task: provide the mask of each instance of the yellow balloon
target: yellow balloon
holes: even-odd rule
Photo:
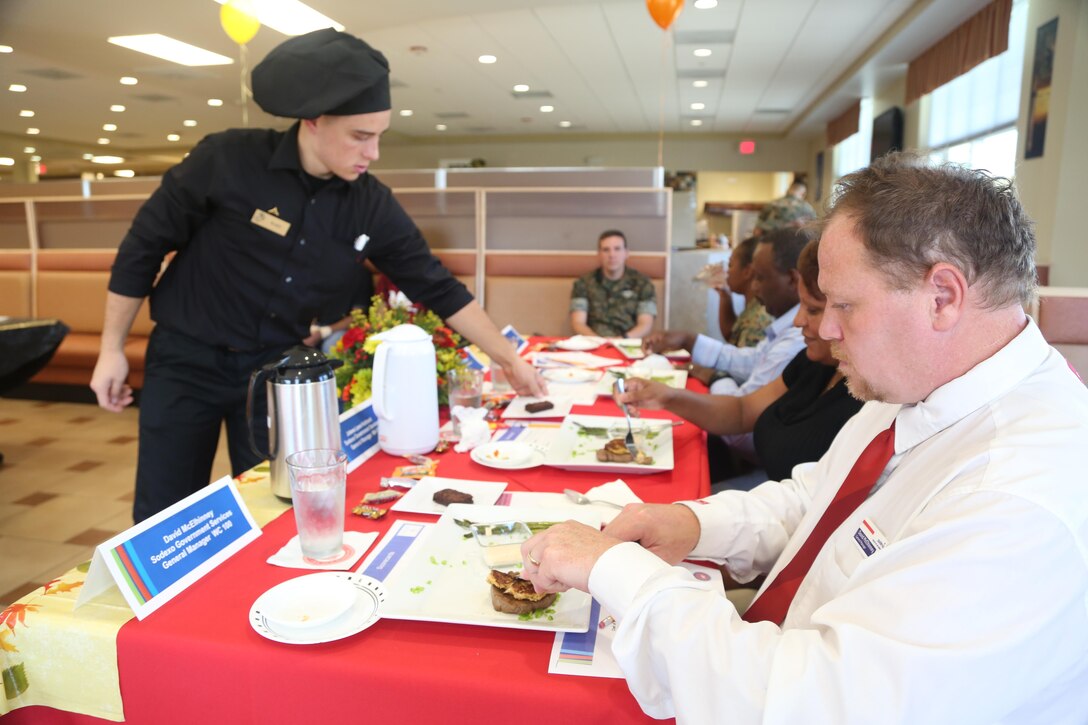
[[[244,45],[254,37],[259,29],[260,23],[256,16],[252,3],[248,0],[231,0],[221,5],[220,14],[221,25],[228,36],[239,45]]]

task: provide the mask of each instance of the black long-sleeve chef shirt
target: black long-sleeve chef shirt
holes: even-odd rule
[[[165,174],[161,185],[139,211],[120,247],[112,272],[108,290],[129,297],[150,296],[151,316],[158,324],[217,346],[249,351],[295,344],[308,335],[310,322],[326,309],[347,309],[360,276],[369,273],[362,263],[368,258],[414,301],[423,303],[445,319],[473,300],[471,294],[431,253],[419,231],[387,187],[366,173],[351,183],[335,177],[324,184],[303,172],[299,156],[297,123],[287,131],[236,129],[210,135],[193,148],[188,157]],[[153,283],[166,254],[178,252],[157,284]]]

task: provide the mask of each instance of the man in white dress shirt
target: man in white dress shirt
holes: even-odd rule
[[[566,522],[525,542],[526,575],[542,590],[582,589],[591,592],[617,621],[613,649],[635,697],[647,714],[690,722],[1085,723],[1088,710],[1088,392],[1064,358],[1046,343],[1022,307],[1033,296],[1035,244],[1032,227],[1008,182],[954,166],[930,168],[910,156],[892,155],[842,179],[820,243],[820,286],[828,298],[820,335],[834,342],[852,392],[870,402],[846,425],[821,461],[796,466],[790,479],[678,505],[629,505],[603,532]],[[867,498],[834,530],[816,554],[781,621],[745,621],[719,590],[672,565],[684,558],[717,560],[742,583],[767,573],[761,597],[811,533],[861,453],[894,420],[894,453]]]
[[[753,257],[752,291],[774,320],[766,330],[766,338],[754,347],[740,347],[700,334],[682,331],[667,331],[648,335],[643,341],[643,349],[649,353],[683,348],[692,352],[692,363],[722,371],[730,377],[715,380],[710,389],[713,394],[742,396],[755,391],[775,379],[805,345],[800,330],[792,326],[799,304],[794,273],[800,252],[812,237],[799,229],[779,229],[759,238]]]

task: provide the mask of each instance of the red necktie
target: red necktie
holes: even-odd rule
[[[769,621],[779,624],[783,621],[798,589],[817,555],[833,531],[864,502],[894,453],[894,419],[891,426],[877,435],[862,452],[830,504],[807,539],[794,556],[744,614],[743,619],[750,622]]]

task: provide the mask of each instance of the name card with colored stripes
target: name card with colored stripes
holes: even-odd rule
[[[243,502],[231,477],[224,477],[159,513],[97,546],[82,591],[75,604],[77,608],[114,586],[118,588],[138,619],[143,619],[259,536],[261,531]]]

